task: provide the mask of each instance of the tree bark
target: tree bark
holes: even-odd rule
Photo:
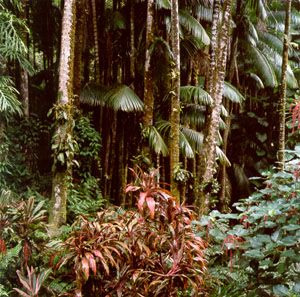
[[[214,31],[212,33],[212,48],[216,49],[216,59],[211,59],[211,66],[213,70],[210,75],[209,88],[210,93],[214,100],[213,107],[211,110],[207,120],[207,124],[205,134],[205,139],[200,156],[200,183],[201,187],[200,196],[200,213],[207,213],[209,210],[209,190],[213,177],[215,166],[216,149],[218,136],[220,117],[223,90],[227,59],[228,39],[230,27],[231,14],[232,0],[228,0],[224,2],[222,24],[220,32]],[[214,9],[215,15],[219,15],[218,11]],[[218,40],[217,47],[214,43]],[[217,37],[213,36],[217,33]],[[216,16],[214,16],[215,21]]]
[[[95,60],[95,81],[100,84],[100,61],[99,54],[98,35],[97,19],[96,0],[91,0],[92,12],[93,30],[94,38],[94,42]]]
[[[142,120],[143,126],[146,127],[153,125],[153,117],[154,95],[154,84],[151,65],[151,56],[149,50],[154,38],[154,19],[153,21],[154,15],[154,0],[147,0],[147,12],[146,35],[146,51],[145,55],[144,78],[144,114]]]
[[[290,32],[290,24],[291,4],[291,0],[287,1],[286,13],[285,28],[283,46],[282,70],[281,75],[280,97],[279,104],[279,137],[278,156],[279,166],[280,170],[284,170],[285,164],[285,155],[284,151],[285,147],[285,119],[286,97],[286,87],[287,77],[288,55],[289,38]]]
[[[132,83],[132,87],[134,91],[135,87],[134,84],[135,80],[135,34],[134,17],[135,19],[134,10],[134,6],[135,2],[134,0],[130,0],[130,83]]]
[[[178,183],[176,181],[174,175],[174,171],[179,162],[179,135],[180,113],[180,58],[179,35],[178,6],[178,0],[172,0],[171,15],[171,42],[174,59],[174,65],[172,68],[172,84],[171,111],[170,120],[171,124],[170,161],[170,169],[171,191],[173,196],[180,202],[180,195]]]
[[[74,57],[75,28],[76,14],[76,0],[65,0],[65,1],[62,25],[61,44],[59,79],[58,104],[63,106],[69,104],[73,94],[73,79]],[[51,204],[49,214],[49,235],[54,236],[58,235],[60,226],[62,226],[66,221],[67,190],[67,182],[68,172],[66,167],[55,170],[52,185],[52,191]],[[66,139],[68,131],[66,122],[63,124],[57,124],[55,135],[57,141]]]

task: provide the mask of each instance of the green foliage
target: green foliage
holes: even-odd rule
[[[0,282],[4,284],[6,289],[9,290],[16,286],[16,270],[19,269],[23,270],[29,262],[40,265],[42,259],[41,250],[43,249],[44,243],[48,240],[48,236],[41,236],[41,234],[45,235],[45,226],[44,222],[46,210],[44,208],[44,200],[36,203],[34,197],[25,198],[25,200],[21,199],[17,196],[8,191],[2,191],[0,198],[0,236],[1,250],[2,252],[0,256]]]
[[[29,185],[36,189],[39,189],[39,178],[40,178],[37,166],[37,159],[39,144],[42,134],[47,132],[45,126],[38,119],[30,118],[30,120],[18,119],[11,121],[9,125],[3,127],[3,132],[0,136],[0,154],[1,158],[0,175],[0,187],[6,189],[8,188],[19,193],[24,192]]]
[[[47,278],[49,275],[51,271],[51,269],[43,270],[36,276],[34,272],[34,269],[31,265],[31,268],[27,267],[27,278],[20,272],[22,271],[17,270],[17,274],[19,278],[19,280],[23,286],[25,290],[23,291],[17,288],[13,289],[18,292],[21,296],[28,297],[38,297],[38,294],[43,283]]]
[[[98,212],[96,217],[92,218],[81,215],[73,226],[73,231],[52,258],[53,267],[59,271],[64,267],[76,279],[77,287],[75,294],[85,296],[105,296],[109,295],[128,296],[184,296],[184,289],[189,288],[190,296],[199,296],[200,290],[205,289],[204,276],[206,271],[205,244],[200,237],[195,236],[191,229],[191,221],[195,218],[192,210],[184,206],[180,206],[167,190],[160,187],[156,180],[157,170],[147,174],[140,169],[139,173],[132,170],[136,178],[136,183],[127,186],[127,191],[138,191],[138,211],[119,212],[116,208],[110,208],[102,212]],[[66,273],[64,269],[62,276]]]
[[[247,296],[290,296],[300,294],[300,272],[299,268],[300,260],[299,254],[300,216],[300,200],[299,196],[300,190],[299,181],[299,151],[287,151],[295,157],[287,163],[285,171],[280,172],[272,171],[263,173],[265,188],[260,189],[244,201],[234,204],[239,213],[235,214],[222,214],[217,211],[211,212],[209,216],[203,216],[201,222],[196,223],[206,227],[205,233],[211,245],[210,254],[210,264],[217,277],[224,285],[229,284],[228,279],[223,277],[230,271],[240,273],[240,277],[235,282],[237,287],[247,293]]]
[[[75,124],[73,132],[74,141],[77,147],[74,153],[74,160],[78,166],[73,168],[72,173],[72,183],[70,184],[68,204],[69,218],[72,221],[77,214],[95,214],[103,204],[104,201],[100,189],[100,179],[96,176],[99,176],[101,169],[100,158],[101,142],[101,138],[98,132],[94,128],[88,116],[84,116],[79,113],[75,115]]]

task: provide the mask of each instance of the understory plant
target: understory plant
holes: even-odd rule
[[[218,279],[221,287],[232,283],[248,296],[300,296],[300,186],[299,182],[300,148],[296,147],[295,151],[285,151],[288,159],[284,171],[268,171],[263,173],[263,188],[258,190],[247,199],[234,205],[239,213],[222,214],[217,211],[213,211],[207,216],[203,216],[200,222],[194,222],[206,228],[202,232],[209,244],[210,259],[209,264],[210,275]]]
[[[42,255],[41,253],[44,249],[44,244],[48,238],[46,232],[44,218],[45,220],[46,211],[44,208],[44,201],[35,202],[35,197],[21,197],[9,191],[2,190],[0,197],[0,279],[0,283],[4,285],[7,293],[19,284],[18,283],[16,271],[19,270],[25,272],[27,265],[34,265],[38,266],[43,264]]]
[[[206,262],[205,255],[205,242],[199,237],[194,234],[191,228],[191,221],[195,219],[193,210],[183,205],[179,205],[168,190],[164,189],[156,181],[158,170],[152,171],[148,174],[140,170],[138,173],[132,170],[136,178],[136,182],[127,186],[127,192],[134,191],[138,192],[137,210],[127,211],[121,211],[117,208],[110,208],[104,211],[98,212],[96,217],[90,217],[81,215],[73,226],[73,230],[67,237],[65,241],[60,243],[60,250],[53,255],[51,263],[56,271],[56,276],[72,279],[76,282],[76,289],[73,293],[77,296],[185,296],[181,293],[188,289],[190,296],[198,296],[205,293]]]

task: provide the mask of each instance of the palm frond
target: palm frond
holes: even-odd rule
[[[184,86],[180,87],[180,98],[185,102],[189,103],[193,101],[193,99],[195,103],[200,104],[212,106],[213,102],[213,100],[209,93],[208,93],[200,87],[192,86]]]
[[[199,22],[192,16],[187,12],[183,10],[180,10],[179,13],[179,22],[185,29],[196,37],[200,39],[203,44],[208,45],[210,44],[210,39],[205,30]]]
[[[251,45],[249,45],[249,57],[251,60],[252,64],[256,69],[257,72],[263,81],[266,86],[272,87],[276,87],[277,85],[277,81],[276,76],[272,67],[270,63],[266,57],[260,50],[255,47]]]
[[[148,127],[149,131],[149,143],[153,150],[156,154],[160,154],[161,153],[164,157],[168,155],[169,153],[167,146],[161,135],[158,131],[155,126],[150,126]]]
[[[160,8],[171,9],[171,5],[169,0],[156,0],[156,2],[157,8],[162,9]]]
[[[279,11],[269,11],[268,14],[268,23],[271,27],[276,29],[281,32],[284,32],[285,20],[286,16],[286,12],[283,10]],[[298,12],[294,11],[292,11],[290,17],[290,21],[291,27],[295,27],[300,25],[300,15]]]
[[[174,57],[173,56],[172,49],[171,51],[170,44],[168,42],[161,37],[155,37],[152,44],[151,45],[149,49],[150,56],[152,54],[155,49],[155,48],[160,47],[161,50],[167,53],[170,58]]]
[[[107,94],[106,93],[107,99],[107,105],[117,111],[117,110],[126,111],[124,112],[142,111],[143,109],[143,103],[141,100],[132,89],[125,85],[119,85],[109,90]]]
[[[2,113],[7,119],[9,115],[18,113],[21,116],[23,113],[22,107],[22,103],[19,101],[17,97],[18,91],[15,89],[14,84],[11,78],[6,76],[0,76],[0,113]]]
[[[191,145],[185,135],[182,131],[180,131],[179,136],[179,146],[182,153],[185,157],[189,158],[193,158],[195,157],[193,149]]]
[[[219,129],[221,130],[225,130],[226,126],[226,125],[222,118],[220,116],[219,123]]]
[[[190,145],[193,149],[195,151],[200,152],[202,148],[203,140],[203,135],[202,133],[186,127],[185,126],[181,126],[180,129],[181,133],[184,134],[185,137],[188,141]]]
[[[283,43],[282,38],[279,37],[278,34],[271,33],[270,31],[268,32],[263,31],[259,33],[260,40],[269,45],[269,47],[273,48],[274,49],[279,53],[282,54],[283,50]]]
[[[220,112],[221,116],[228,117],[228,112],[222,103],[221,108],[221,114]]]
[[[181,153],[186,157],[191,158],[195,157],[194,156],[194,152],[192,147],[190,143],[184,133],[181,131],[182,127],[181,126],[179,133],[179,145]],[[170,130],[171,126],[170,122],[164,120],[160,120],[155,123],[156,127],[160,134],[161,135],[167,139],[169,139],[170,135]]]
[[[192,57],[197,54],[199,50],[203,47],[203,45],[200,41],[199,43],[199,39],[192,35],[184,36],[180,43],[181,50],[181,54],[184,59],[188,59],[188,58]]]
[[[202,106],[195,104],[183,104],[182,112],[181,117],[183,123],[185,124],[189,124],[195,126],[200,129],[204,126],[205,120],[205,110],[206,110],[204,106]]]
[[[93,83],[89,83],[81,90],[79,98],[80,102],[80,103],[87,104],[93,106],[104,106],[107,100],[106,95],[109,89],[107,87],[96,85],[98,84]]]
[[[213,13],[212,8],[208,8],[202,5],[198,5],[196,10],[196,14],[199,19],[207,22],[212,22],[212,15]]]
[[[281,76],[282,66],[282,55],[272,48],[267,44],[262,41],[259,42],[259,47],[261,48],[263,53],[267,56],[270,62],[271,63],[278,80],[280,80]],[[293,72],[289,64],[287,66],[287,86],[290,88],[295,89],[299,86]]]
[[[247,72],[247,76],[248,76],[256,82],[256,86],[261,89],[265,88],[264,87],[264,85],[260,77],[257,75],[253,73],[249,72],[248,74]]]
[[[239,103],[241,104],[245,99],[241,93],[231,84],[230,83],[225,81],[224,83],[223,96],[231,101],[235,103]]]
[[[225,162],[226,166],[231,166],[231,164],[229,160],[222,150],[217,146],[216,147],[216,155],[221,164],[224,164]]]

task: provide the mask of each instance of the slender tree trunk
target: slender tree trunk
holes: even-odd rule
[[[213,86],[210,91],[214,101],[213,107],[208,117],[207,130],[206,128],[205,139],[200,156],[200,182],[201,186],[200,199],[201,213],[207,213],[209,209],[209,193],[207,190],[212,181],[215,165],[216,149],[218,136],[220,117],[223,90],[227,59],[228,39],[230,27],[231,14],[232,0],[225,0],[223,10],[223,15],[221,31],[216,39],[218,41],[218,45],[216,53],[216,61],[212,60],[213,65],[210,66],[215,70],[211,74],[209,87]],[[212,36],[217,33],[212,31]],[[213,83],[211,85],[211,79],[213,79]],[[212,43],[212,47],[216,47]],[[218,15],[217,10],[215,13]]]
[[[75,32],[76,10],[76,0],[65,0],[65,1],[62,25],[61,44],[60,66],[59,75],[59,105],[63,106],[69,104],[73,94],[73,84],[74,52]],[[67,185],[68,169],[65,165],[63,168],[56,168],[52,183],[52,191],[51,204],[49,214],[49,235],[52,236],[58,235],[59,231],[59,227],[63,225],[66,221],[67,190]],[[57,124],[55,135],[56,135],[56,142],[65,142],[67,138],[68,129],[67,128],[67,123],[62,124]]]
[[[85,0],[77,0],[76,3],[76,20],[77,18],[76,27],[76,36],[75,51],[74,72],[74,94],[77,95],[75,99],[76,104],[79,105],[79,98],[81,86],[82,70],[82,57],[84,42],[84,24],[86,19],[85,10]]]
[[[132,83],[132,88],[135,89],[134,83],[135,81],[135,38],[135,33],[134,18],[135,20],[134,9],[135,2],[134,0],[130,0],[130,83]]]
[[[171,13],[171,42],[174,59],[174,65],[172,71],[172,88],[171,107],[171,111],[170,120],[171,124],[170,163],[170,169],[171,191],[173,196],[180,202],[180,194],[178,184],[175,179],[174,175],[174,171],[179,162],[179,157],[180,153],[179,148],[179,135],[180,113],[180,58],[179,35],[178,6],[178,0],[172,0]]]
[[[284,151],[285,147],[285,119],[286,97],[286,85],[287,77],[288,55],[289,38],[290,32],[290,24],[291,4],[292,0],[288,0],[287,3],[286,12],[285,29],[283,45],[282,71],[281,74],[280,98],[279,105],[279,143],[278,152],[279,166],[280,170],[283,170],[285,166],[285,155]]]
[[[144,127],[148,126],[153,125],[153,117],[154,95],[154,84],[151,65],[151,57],[149,49],[153,41],[154,34],[153,29],[154,31],[154,0],[147,0],[147,13],[146,36],[146,49],[145,58],[144,81],[144,114],[142,120]]]
[[[94,38],[94,42],[95,60],[95,79],[96,83],[100,83],[100,61],[99,54],[98,35],[97,18],[96,1],[97,0],[91,0],[92,12],[93,30]]]

